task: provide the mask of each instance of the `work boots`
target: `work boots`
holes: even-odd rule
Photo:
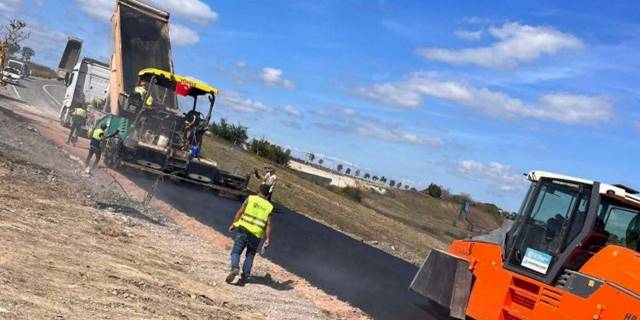
[[[228,275],[225,280],[228,284],[229,284],[237,285],[241,278],[240,275],[240,271],[237,269],[233,269]]]

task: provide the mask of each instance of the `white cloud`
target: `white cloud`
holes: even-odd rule
[[[260,79],[266,84],[270,86],[280,86],[284,87],[288,89],[293,89],[295,86],[293,82],[285,78],[282,70],[274,68],[268,67],[264,67],[260,75]]]
[[[246,68],[248,64],[246,63],[248,62],[242,61],[237,61],[236,64],[235,64],[237,68],[241,69]]]
[[[395,128],[386,128],[382,127],[361,125],[353,128],[354,133],[361,136],[384,140],[384,141],[393,142],[405,143],[419,145],[427,145],[433,147],[439,147],[443,145],[443,143],[441,139],[407,131]]]
[[[422,48],[417,50],[418,54],[428,59],[454,64],[475,64],[490,68],[513,68],[520,64],[534,61],[543,55],[552,55],[562,50],[577,49],[584,47],[582,41],[573,35],[561,32],[551,27],[522,25],[518,23],[506,23],[500,27],[490,27],[488,33],[499,40],[491,46],[484,47],[457,49],[429,48]]]
[[[218,13],[212,10],[209,5],[200,0],[145,0],[144,2],[157,7],[168,12],[172,15],[175,15],[203,25],[209,22],[217,22],[218,18]],[[76,2],[84,12],[94,17],[106,22],[110,20],[114,10],[115,0],[76,0]]]
[[[231,91],[226,92],[222,92],[218,100],[219,105],[223,107],[228,108],[240,112],[254,113],[259,112],[272,112],[274,109],[266,105],[259,101],[255,101],[248,98],[242,97],[239,93]]]
[[[179,24],[172,24],[170,27],[170,36],[172,45],[181,46],[183,47],[192,46],[198,43],[200,39],[197,33],[187,27],[183,26]]]
[[[358,114],[357,110],[350,108],[345,108],[344,110],[343,108],[343,113],[348,116],[354,116]]]
[[[24,46],[33,48],[36,54],[34,59],[40,62],[57,65],[59,61],[61,53],[62,52],[67,41],[67,35],[61,32],[40,25],[37,21],[28,20],[26,21],[27,26],[26,29],[32,34],[28,39],[24,41]]]
[[[102,20],[103,22],[107,22],[111,19],[114,9],[115,1],[111,0],[76,0],[76,2],[79,6],[82,11],[95,18]]]
[[[0,11],[10,12],[14,12],[18,10],[22,5],[22,0],[0,0]]]
[[[608,98],[601,96],[574,95],[563,93],[549,94],[542,96],[539,100],[537,109],[532,112],[534,117],[552,119],[563,123],[574,124],[593,124],[610,120],[613,113],[611,104]]]
[[[465,17],[462,21],[468,24],[479,24],[486,23],[490,21],[488,18],[485,18],[473,16],[471,17]]]
[[[483,31],[481,30],[474,31],[464,30],[456,30],[454,33],[455,36],[462,39],[472,41],[476,41],[481,39]]]
[[[349,133],[364,137],[371,138],[388,142],[399,143],[403,143],[417,145],[424,145],[432,147],[439,147],[443,145],[443,142],[440,138],[427,136],[421,134],[403,130],[396,126],[364,124],[338,124],[316,123],[315,125],[320,128],[328,131]]]
[[[472,160],[463,160],[458,164],[457,171],[461,174],[473,178],[490,181],[495,184],[496,191],[505,192],[518,191],[524,189],[527,184],[526,180],[523,175],[514,172],[510,166],[495,162],[484,163]]]
[[[148,3],[169,12],[171,15],[175,15],[192,21],[204,25],[210,22],[217,22],[218,18],[218,13],[212,10],[210,6],[201,0],[144,0]]]
[[[296,117],[300,117],[302,116],[301,112],[294,107],[289,105],[287,105],[281,109],[282,111],[283,112],[289,115]]]
[[[536,103],[526,103],[516,98],[511,97],[504,93],[490,90],[486,88],[476,88],[464,83],[453,81],[443,81],[424,73],[417,73],[404,80],[378,84],[368,87],[357,88],[357,93],[372,100],[394,107],[411,108],[417,108],[422,104],[424,97],[432,97],[448,101],[468,107],[493,116],[507,118],[531,118],[547,120],[568,124],[578,124],[589,125],[607,122],[613,117],[613,107],[607,97],[599,96],[577,95],[565,93],[554,93],[541,96]]]

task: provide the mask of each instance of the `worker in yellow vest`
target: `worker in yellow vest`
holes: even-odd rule
[[[260,244],[261,239],[264,239],[263,246],[263,250],[270,246],[271,224],[271,214],[273,210],[273,205],[266,198],[270,189],[265,185],[261,185],[259,191],[259,195],[250,195],[237,212],[232,223],[229,227],[229,232],[236,230],[233,247],[231,253],[231,271],[226,279],[227,283],[238,285],[243,285],[248,282],[250,276],[254,258]],[[246,248],[246,254],[242,269],[242,274],[240,274],[240,256]]]
[[[89,153],[86,159],[85,164],[85,169],[84,173],[87,175],[91,175],[91,170],[96,168],[99,162],[101,157],[102,147],[102,143],[104,139],[113,137],[119,133],[119,130],[116,130],[112,135],[106,136],[107,125],[104,123],[98,127],[93,130],[90,136],[90,144]],[[93,155],[95,155],[95,161],[92,167],[88,166]]]
[[[143,106],[148,109],[153,109],[153,98],[151,94],[147,95],[147,88],[148,82],[142,78],[134,89],[133,102],[138,106]],[[145,99],[146,96],[146,101]]]
[[[67,144],[71,143],[75,146],[77,140],[77,136],[82,127],[85,125],[87,117],[87,112],[86,107],[82,104],[78,104],[73,109],[71,115],[71,126],[69,135],[67,140]]]

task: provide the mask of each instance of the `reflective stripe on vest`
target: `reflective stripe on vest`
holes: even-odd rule
[[[83,108],[78,108],[80,107],[76,108],[75,108],[73,112],[73,115],[84,118],[86,117],[86,110]]]
[[[153,108],[153,101],[154,101],[152,96],[150,94],[149,96],[146,100],[145,103],[145,107],[149,109]]]
[[[95,128],[92,135],[92,139],[96,140],[101,141],[103,137],[100,136],[104,134],[104,130],[103,130],[100,128]]]
[[[134,92],[138,94],[142,97],[146,94],[146,89],[144,87],[140,86],[137,86],[134,88]]]
[[[273,209],[273,205],[268,201],[258,196],[253,196],[253,195],[248,198],[245,210],[241,217],[234,225],[237,227],[242,227],[253,234],[258,238],[262,238],[270,215]]]

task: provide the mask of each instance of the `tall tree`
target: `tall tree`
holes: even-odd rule
[[[365,173],[364,178],[364,179],[368,179],[372,176],[368,173]]]
[[[360,176],[360,171],[358,168],[355,172],[355,176],[358,177]]]
[[[16,19],[10,19],[8,24],[3,26],[1,30],[2,40],[6,48],[8,55],[12,56],[19,52],[21,48],[21,42],[27,39],[31,36],[31,32],[25,31],[26,25],[24,21]]]
[[[319,159],[318,163],[321,165],[325,162],[324,161],[323,159]]]
[[[32,48],[28,47],[22,47],[21,54],[21,56],[22,60],[27,62],[30,61],[33,56],[35,56],[35,52]]]
[[[314,153],[309,153],[308,156],[310,162],[313,162],[314,161],[316,157]]]
[[[338,164],[337,166],[337,170],[338,172],[342,172],[343,168],[344,168],[343,164]]]
[[[396,186],[399,190],[402,186],[402,183],[400,182],[399,181],[396,185]]]
[[[351,174],[351,168],[346,168],[345,172],[347,175]]]
[[[436,198],[440,199],[442,197],[443,193],[442,187],[434,183],[431,183],[424,192],[433,197]]]
[[[377,176],[373,176],[372,180],[374,181],[378,181],[379,179],[379,177]]]
[[[396,181],[392,179],[391,181],[390,179],[389,185],[390,187],[394,187],[396,183]]]

